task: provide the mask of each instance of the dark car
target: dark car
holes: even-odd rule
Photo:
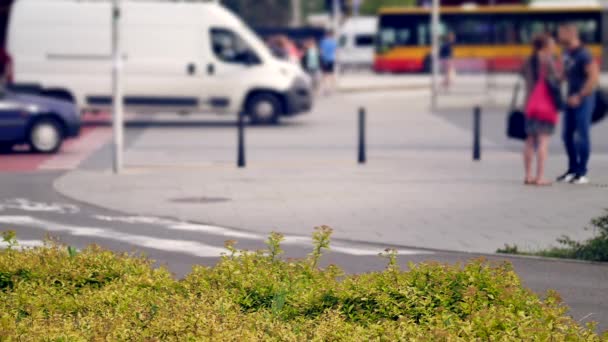
[[[72,102],[43,96],[17,93],[12,91],[1,91],[0,96],[0,151],[10,151],[15,144],[29,144],[33,151],[40,153],[54,153],[58,151],[65,139],[79,136],[81,123],[80,117],[77,107]]]

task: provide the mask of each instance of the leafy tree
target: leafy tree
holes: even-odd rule
[[[375,15],[381,7],[394,6],[412,6],[416,5],[416,0],[362,0],[360,11],[362,15]]]
[[[222,3],[237,13],[249,24],[253,26],[263,26],[267,27],[286,26],[290,23],[291,17],[291,1],[279,0],[223,0]]]

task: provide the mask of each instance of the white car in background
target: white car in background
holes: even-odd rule
[[[339,47],[337,55],[338,65],[342,71],[352,69],[371,69],[374,62],[375,44],[378,22],[377,17],[356,17],[347,19],[341,28],[339,34]]]

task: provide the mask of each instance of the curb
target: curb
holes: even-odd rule
[[[392,86],[386,85],[386,86],[364,87],[338,87],[338,93],[354,93],[377,92],[388,91],[403,90],[409,91],[426,90],[430,90],[430,85],[396,85]]]

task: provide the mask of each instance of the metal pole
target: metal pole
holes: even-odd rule
[[[474,115],[473,119],[474,121],[473,126],[474,124],[473,131],[474,135],[473,140],[473,161],[481,161],[481,109],[478,105],[474,109]]]
[[[439,36],[440,14],[440,0],[433,0],[432,4],[431,21],[431,38],[432,42],[431,63],[432,68],[431,85],[431,108],[433,112],[437,110],[437,103],[439,75]]]
[[[365,128],[366,118],[366,110],[362,106],[359,110],[359,121],[358,119],[359,127],[359,138],[358,161],[359,164],[366,164],[366,132]]]
[[[334,75],[336,86],[338,83],[339,69],[340,69],[338,56],[339,52],[340,32],[339,34],[340,28],[340,22],[342,14],[341,11],[340,0],[333,0],[333,23],[332,21],[333,29],[333,35],[338,45],[338,49],[336,49],[336,54],[334,62]]]
[[[116,175],[121,172],[123,168],[123,148],[124,134],[123,130],[124,126],[123,107],[122,71],[122,57],[120,35],[120,20],[121,14],[120,0],[113,0],[112,7],[112,53],[113,64],[112,71],[113,113],[113,171]]]
[[[244,121],[244,113],[240,112],[238,116],[238,133],[237,162],[237,166],[240,168],[245,168],[246,164],[245,153]]]
[[[360,14],[360,9],[362,0],[353,0],[352,3],[353,9],[352,14],[355,18],[359,16]]]
[[[298,27],[302,25],[302,5],[301,0],[291,0],[292,14],[292,26],[294,27]]]

